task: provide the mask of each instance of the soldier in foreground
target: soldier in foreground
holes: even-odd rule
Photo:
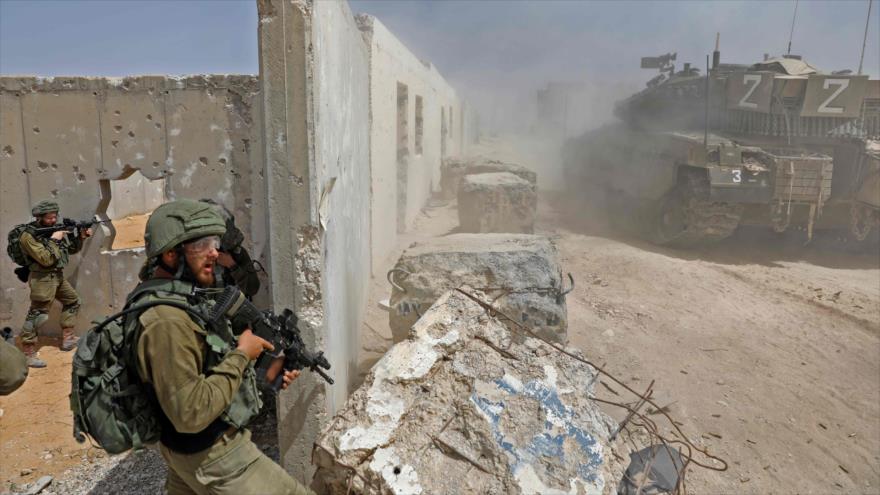
[[[159,405],[161,426],[160,451],[168,466],[167,489],[169,493],[226,494],[262,493],[269,494],[305,494],[311,492],[292,478],[277,464],[264,455],[250,439],[251,433],[243,427],[257,415],[262,405],[258,390],[253,362],[264,350],[273,348],[270,343],[245,329],[236,340],[231,331],[213,328],[191,318],[187,311],[168,305],[159,305],[146,310],[139,316],[140,336],[137,347],[137,366],[141,378],[152,385]],[[177,301],[197,309],[211,302],[194,294],[211,291],[216,285],[215,276],[221,237],[226,231],[225,221],[211,205],[199,201],[182,200],[164,204],[156,209],[147,223],[145,234],[147,265],[144,269],[146,280],[128,297],[132,303],[157,298]],[[298,371],[284,372],[283,387],[287,386],[299,375]]]
[[[56,299],[63,305],[60,322],[62,329],[62,351],[70,351],[76,347],[78,339],[74,330],[75,320],[80,307],[80,301],[77,293],[73,287],[64,277],[64,268],[68,263],[69,255],[79,252],[82,248],[84,239],[91,236],[92,230],[88,228],[79,231],[79,235],[71,235],[66,231],[60,230],[47,237],[39,239],[32,234],[32,230],[27,229],[22,232],[19,240],[22,251],[30,261],[28,280],[31,304],[21,334],[22,349],[27,359],[28,367],[41,368],[47,364],[36,356],[37,330],[48,321],[51,303]],[[58,220],[59,206],[56,201],[44,200],[34,205],[31,212],[35,219],[30,225],[35,229],[55,226]]]
[[[9,395],[20,387],[26,379],[28,374],[28,370],[26,358],[22,352],[13,345],[12,341],[12,330],[6,326],[0,333],[0,395]]]

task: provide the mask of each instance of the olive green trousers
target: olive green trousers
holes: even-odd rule
[[[263,454],[251,440],[251,433],[247,429],[238,431],[230,436],[225,435],[211,447],[195,454],[183,454],[172,451],[160,444],[160,451],[168,467],[166,486],[169,495],[187,494],[210,495],[248,495],[252,494],[307,495],[315,495],[312,491],[295,480],[276,463]]]
[[[62,305],[60,320],[61,328],[72,328],[75,324],[75,320],[80,307],[79,297],[75,289],[65,278],[62,270],[49,272],[31,272],[29,277],[30,299],[30,309],[21,333],[21,341],[26,344],[37,343],[37,330],[47,319],[49,310],[53,301],[57,299]]]

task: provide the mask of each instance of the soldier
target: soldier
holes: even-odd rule
[[[2,338],[0,338],[0,395],[6,395],[10,394],[20,387],[24,382],[28,374],[28,369],[25,355],[11,343],[12,337],[12,330],[6,326],[2,331]]]
[[[80,301],[77,293],[73,287],[64,277],[63,269],[68,263],[69,255],[79,252],[82,248],[84,239],[92,235],[91,229],[82,229],[79,236],[69,236],[67,231],[57,231],[47,238],[37,238],[27,229],[21,234],[19,242],[23,253],[31,260],[28,280],[31,304],[21,334],[22,349],[27,358],[28,367],[41,368],[47,364],[36,356],[37,330],[46,323],[52,302],[56,299],[62,304],[62,309],[60,322],[62,329],[62,351],[70,351],[76,347],[78,339],[74,330],[75,320],[80,307]],[[31,226],[37,228],[54,226],[58,220],[59,207],[56,201],[44,200],[35,205],[31,212],[35,219]]]
[[[161,426],[160,451],[168,466],[166,485],[169,494],[312,493],[291,477],[277,464],[264,455],[250,439],[250,432],[243,427],[257,415],[262,405],[258,391],[253,361],[266,349],[273,346],[246,329],[236,339],[230,329],[207,325],[184,310],[170,305],[158,305],[145,310],[138,318],[140,336],[137,347],[138,371],[142,379],[152,385],[159,405]],[[227,231],[224,220],[211,205],[199,201],[179,200],[162,205],[153,212],[146,225],[145,238],[148,261],[142,272],[146,279],[130,298],[133,304],[153,298],[174,300],[204,312],[210,305],[209,294],[216,291],[215,270],[219,255],[220,237]],[[299,375],[297,371],[284,372],[283,387],[287,386]]]
[[[256,267],[260,264],[252,260],[249,253],[243,246],[244,236],[235,224],[234,216],[226,207],[210,199],[202,199],[201,201],[211,204],[226,222],[226,232],[221,238],[221,245],[218,263],[222,268],[219,279],[224,284],[234,284],[250,299],[259,291],[260,283]]]

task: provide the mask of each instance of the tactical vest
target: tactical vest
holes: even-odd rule
[[[37,242],[42,243],[48,250],[51,242],[57,245],[60,255],[56,263],[49,267],[44,267],[25,254],[29,263],[28,267],[30,271],[39,273],[44,272],[53,272],[64,269],[69,262],[69,255],[75,243],[81,242],[80,239],[71,240],[70,236],[65,236],[62,240],[56,243],[48,237],[38,237],[34,236]],[[29,226],[34,229],[41,227],[38,222],[32,222]],[[33,236],[33,231],[30,232]]]
[[[157,407],[161,426],[160,441],[171,450],[186,454],[199,452],[209,447],[230,427],[243,428],[257,415],[262,407],[262,403],[255,370],[252,361],[244,370],[240,387],[228,408],[203,431],[195,433],[182,433],[177,431],[161,409]],[[209,297],[193,294],[193,285],[179,280],[163,279],[153,279],[141,284],[139,293],[128,303],[137,304],[149,301],[173,301],[190,306],[195,312],[188,313],[195,323],[206,331],[202,374],[210,377],[211,371],[238,345],[228,322],[224,320],[221,324],[209,324],[194,315],[199,314],[208,315],[214,303]],[[138,320],[138,335],[144,329]]]

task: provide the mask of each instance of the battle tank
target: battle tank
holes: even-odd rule
[[[780,232],[790,229],[803,229],[809,241],[815,229],[831,229],[856,241],[876,240],[880,213],[880,81],[845,71],[825,75],[796,56],[769,58],[752,65],[721,64],[717,45],[708,77],[689,64],[675,71],[676,54],[642,58],[642,68],[657,68],[660,72],[642,91],[615,104],[615,115],[620,121],[566,142],[563,151],[566,181],[572,194],[602,199],[604,209],[637,225],[640,232],[656,243],[683,246],[713,242],[729,237],[740,225],[762,225]]]

